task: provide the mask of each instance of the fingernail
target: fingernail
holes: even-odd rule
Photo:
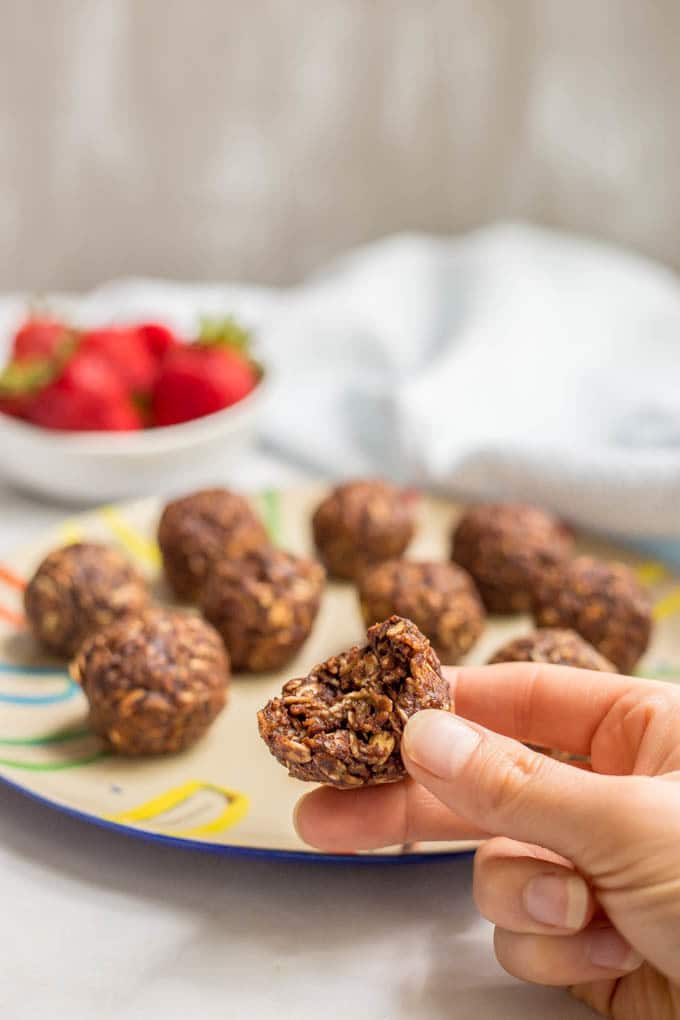
[[[405,754],[417,765],[434,775],[444,780],[454,778],[463,767],[479,744],[481,738],[478,732],[457,717],[443,711],[427,710],[415,714],[409,721],[404,732],[403,746]]]
[[[532,919],[540,923],[575,931],[580,930],[584,925],[589,907],[589,893],[587,884],[578,875],[538,875],[528,881],[523,891],[523,900],[526,911]]]
[[[613,929],[607,928],[593,931],[590,937],[587,953],[591,963],[602,968],[625,971],[632,971],[638,968],[643,961],[643,957],[621,936]]]

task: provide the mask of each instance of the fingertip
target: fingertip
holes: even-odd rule
[[[350,802],[354,797],[354,792],[336,790],[329,787],[320,787],[301,797],[295,806],[293,814],[293,823],[298,836],[307,844],[321,850],[337,852],[350,852],[353,848],[347,846],[347,836],[346,831],[347,809],[351,810]]]
[[[629,973],[641,966],[641,956],[613,929],[587,930],[572,935],[519,933],[496,926],[494,933],[494,946],[497,959],[503,968],[513,976],[532,983],[553,986],[575,986],[590,982],[598,984]]]

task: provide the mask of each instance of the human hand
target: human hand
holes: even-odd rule
[[[420,840],[486,839],[475,857],[474,894],[481,913],[495,924],[495,950],[500,963],[514,976],[542,984],[570,986],[574,995],[615,1020],[680,1020],[680,688],[671,685],[555,666],[517,663],[448,671],[457,715],[436,711],[419,712],[406,724],[401,753],[411,778],[402,783],[345,791],[319,787],[299,801],[295,822],[303,840],[328,851],[367,849]],[[528,749],[522,741],[590,758],[591,769],[578,768]]]

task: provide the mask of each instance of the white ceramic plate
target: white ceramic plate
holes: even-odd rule
[[[21,613],[22,586],[45,553],[53,546],[84,537],[118,543],[153,579],[159,599],[168,599],[159,578],[159,556],[154,537],[160,505],[152,499],[73,517],[0,565],[0,778],[27,794],[98,825],[167,843],[196,846],[214,853],[302,856],[306,859],[329,859],[300,843],[290,819],[295,801],[309,786],[291,779],[266,749],[257,732],[255,713],[288,677],[305,674],[313,664],[365,636],[354,591],[350,584],[330,584],[312,635],[293,663],[279,674],[234,677],[229,704],[205,738],[183,755],[133,760],[114,757],[88,729],[85,698],[70,680],[62,664],[45,658],[26,631]],[[672,678],[680,675],[680,634],[676,617],[680,609],[680,583],[661,564],[643,562],[625,551],[581,542],[579,546],[631,562],[652,589],[656,605],[657,623],[653,644],[641,667],[641,673]],[[296,552],[310,551],[309,518],[321,492],[316,488],[277,493],[268,491],[252,498],[276,541]],[[449,529],[459,507],[426,497],[421,503],[419,532],[408,555],[444,558],[447,552]],[[492,619],[469,661],[482,662],[505,640],[530,628],[527,617]],[[381,853],[359,855],[359,860],[392,859],[411,860],[425,855],[466,853],[473,843],[449,843],[395,847]]]

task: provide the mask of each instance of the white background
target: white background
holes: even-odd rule
[[[617,240],[680,267],[680,202],[676,171],[680,156],[678,31],[680,8],[674,0],[384,0],[167,0],[0,0],[0,195],[0,271],[3,289],[83,289],[123,274],[275,282],[298,280],[332,256],[372,238],[404,230],[451,233],[497,218],[525,218]]]

